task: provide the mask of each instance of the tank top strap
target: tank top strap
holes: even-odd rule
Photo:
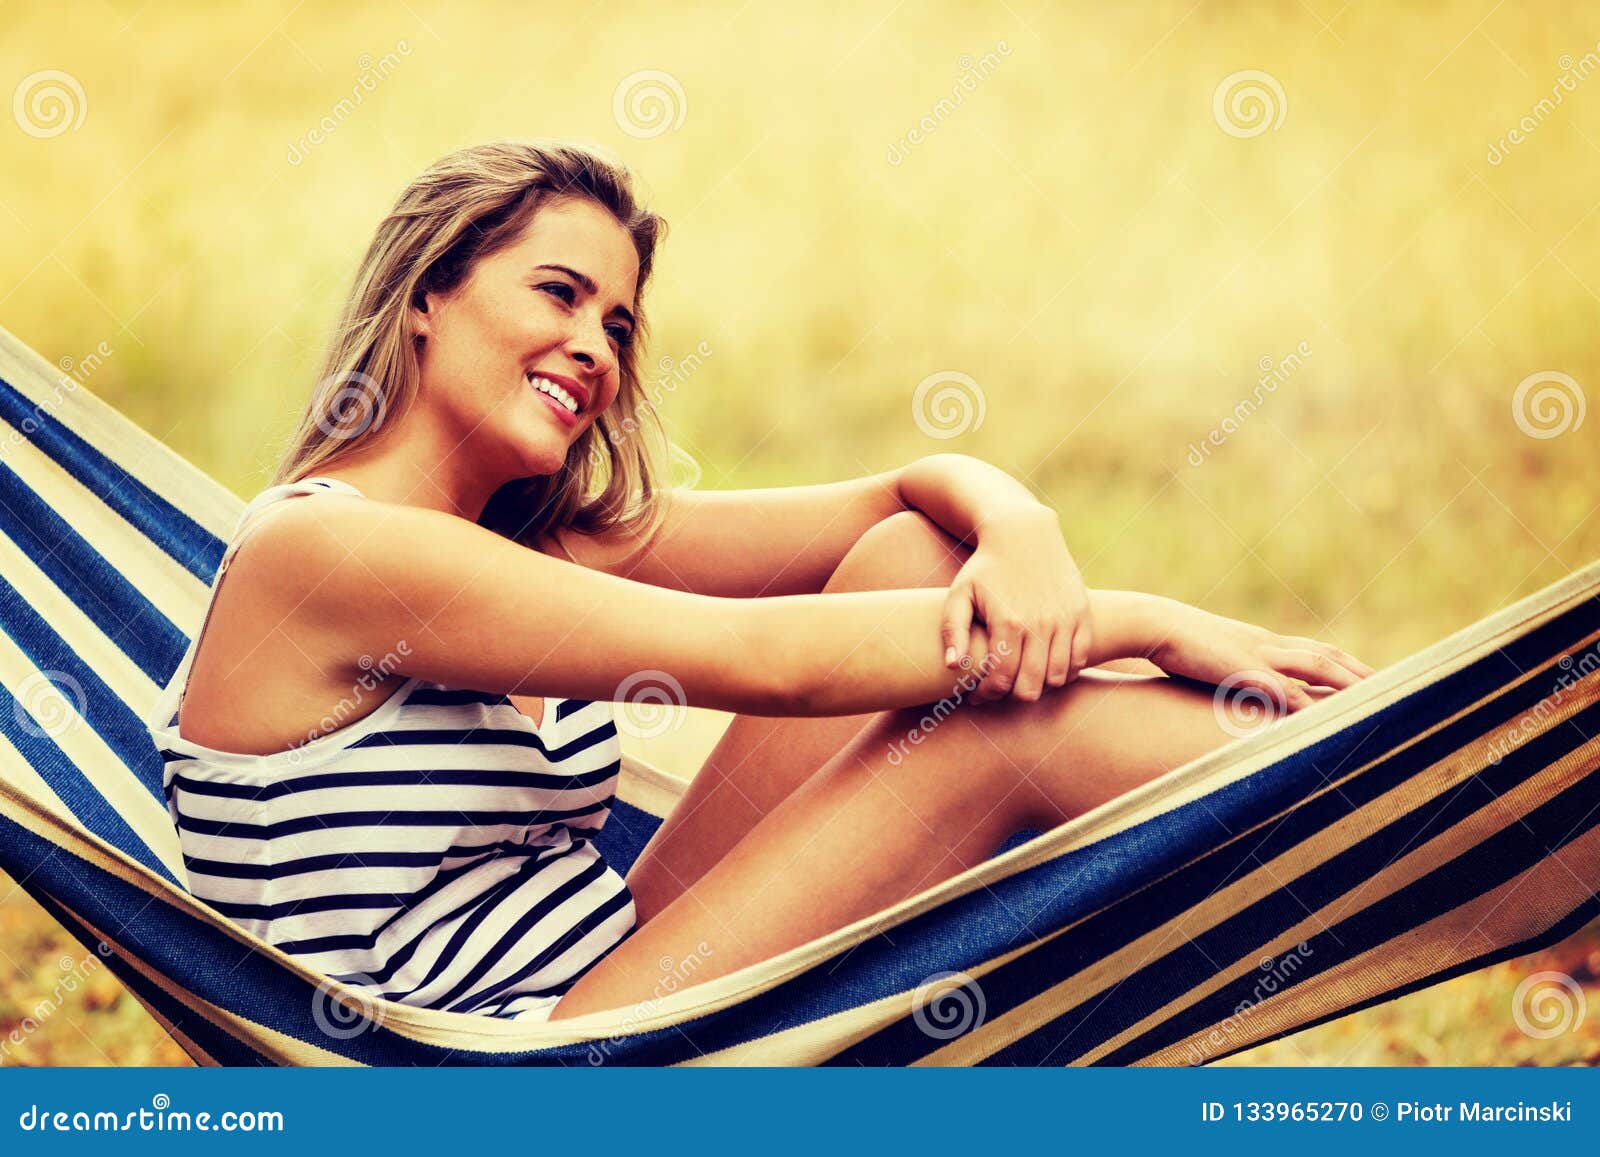
[[[247,503],[235,525],[224,553],[224,564],[242,540],[242,532],[262,510],[282,499],[306,494],[333,491],[361,496],[361,492],[351,484],[338,479],[319,477],[311,477],[270,486],[260,492]]]

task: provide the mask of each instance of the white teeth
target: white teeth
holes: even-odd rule
[[[579,408],[577,401],[569,392],[559,385],[537,375],[529,374],[526,378],[536,389],[553,397],[565,407],[569,412],[576,413]]]

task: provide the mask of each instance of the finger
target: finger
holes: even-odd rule
[[[1058,688],[1066,685],[1073,676],[1072,664],[1073,636],[1069,630],[1060,630],[1053,635],[1048,652],[1046,682],[1049,687]]]
[[[970,630],[973,617],[973,604],[965,586],[953,588],[946,599],[942,627],[942,640],[945,646],[944,659],[946,668],[955,668],[961,656],[968,654],[970,643]]]
[[[1330,645],[1324,644],[1327,653],[1338,662],[1361,677],[1366,678],[1376,674],[1376,669],[1358,659],[1339,648]]]
[[[1068,679],[1075,679],[1089,664],[1092,642],[1092,626],[1086,617],[1080,620],[1073,637],[1071,668]]]
[[[1035,630],[1024,633],[1023,650],[1017,676],[1011,694],[1015,698],[1030,702],[1037,701],[1042,694],[1048,666],[1050,638],[1041,631]]]
[[[1278,708],[1290,714],[1310,705],[1312,699],[1305,685],[1275,672],[1259,671],[1251,673],[1240,681],[1244,685],[1254,687],[1267,694]]]
[[[1278,671],[1304,680],[1309,683],[1341,689],[1353,685],[1360,677],[1320,652],[1304,649],[1269,648],[1266,654]]]
[[[1336,646],[1313,639],[1301,637],[1292,637],[1288,641],[1297,647],[1318,651],[1328,656],[1346,668],[1363,678],[1368,677],[1376,673],[1375,669]]]
[[[1310,690],[1306,685],[1290,678],[1282,678],[1276,685],[1280,701],[1286,703],[1288,712],[1293,713],[1303,709],[1314,702]]]
[[[991,652],[983,661],[986,672],[976,692],[980,702],[989,702],[1007,695],[1014,683],[1021,656],[1021,635],[1020,622],[1000,614],[997,623],[990,626]]]

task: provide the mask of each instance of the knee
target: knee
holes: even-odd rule
[[[972,551],[918,510],[904,510],[882,520],[867,530],[847,553],[824,588],[828,591],[895,589],[949,585]]]

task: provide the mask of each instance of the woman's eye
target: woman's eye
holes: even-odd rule
[[[551,296],[557,297],[570,307],[575,302],[576,294],[572,286],[565,283],[544,283],[537,288],[543,291],[552,291]],[[632,330],[628,326],[612,325],[606,327],[607,335],[621,347],[626,347],[632,344],[634,337]]]

